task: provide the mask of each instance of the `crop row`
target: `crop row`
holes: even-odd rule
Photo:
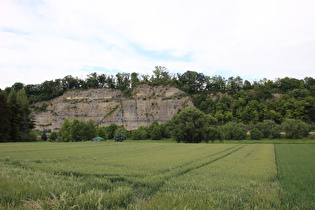
[[[242,208],[280,208],[287,202],[280,188],[275,160],[274,144],[253,144],[249,145],[241,144],[201,144],[197,145],[162,143],[121,143],[85,142],[83,143],[37,143],[3,144],[0,150],[0,188],[5,190],[0,190],[0,206],[16,208],[23,206],[22,199],[27,208],[39,205],[44,208],[49,208],[53,206],[88,208],[135,208],[139,209],[146,208],[158,209],[181,208],[199,209],[210,208],[223,208],[227,209]],[[276,146],[276,150],[280,157],[279,167],[286,176],[292,172],[286,172],[282,157],[290,154],[286,153],[280,154],[283,149]],[[279,174],[280,180],[283,175]]]

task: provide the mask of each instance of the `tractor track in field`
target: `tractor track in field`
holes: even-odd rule
[[[203,167],[211,164],[232,154],[238,151],[247,146],[248,145],[243,145],[231,151],[231,149],[236,148],[234,147],[230,148],[226,150],[220,152],[207,157],[208,158],[225,152],[229,151],[229,152],[225,154],[214,159],[215,160],[208,161],[199,165],[189,168],[180,172],[176,175],[169,178],[170,180],[170,178],[182,176],[189,172]],[[197,162],[197,159],[196,161],[193,162]]]
[[[231,150],[236,147],[238,146],[233,146],[231,147],[230,147],[222,151],[218,152],[217,153],[206,156],[199,158],[193,160],[183,164],[179,165],[175,167],[172,167],[172,168],[160,171],[160,174],[165,174],[171,171],[176,170],[176,169],[185,167],[205,159],[210,158],[219,154],[224,153]]]
[[[204,167],[213,163],[230,155],[242,149],[248,145],[237,146],[239,145],[237,145],[229,148],[220,152],[201,158],[199,158],[186,164],[176,167],[176,169],[169,169],[167,170],[162,173],[151,176],[153,179],[155,176],[159,176],[177,169],[181,167],[189,166],[190,165],[202,160],[202,159],[206,159],[214,156],[219,154],[223,154],[222,155],[210,161],[204,162],[195,166],[189,167],[183,170],[181,170],[174,174],[164,175],[164,180],[158,183],[159,184],[154,184],[151,186],[146,185],[140,181],[132,181],[126,180],[126,182],[134,186],[138,187],[144,185],[147,187],[151,188],[150,193],[146,195],[148,196],[152,196],[158,192],[165,184],[168,180],[182,176],[194,170]]]

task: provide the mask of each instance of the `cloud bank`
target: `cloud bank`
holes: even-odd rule
[[[166,66],[170,72],[183,72],[187,70],[202,72],[207,75],[238,76],[251,80],[266,78],[271,79],[287,77],[303,78],[307,76],[315,77],[315,1],[309,0],[231,0],[223,1],[211,0],[207,1],[201,0],[187,1],[189,0],[156,1],[134,0],[110,0],[106,1],[92,0],[87,1],[73,0],[40,0],[36,1],[28,0],[0,0],[0,89],[18,82],[33,84],[70,75],[83,77],[92,72],[102,72],[106,74],[114,74],[118,72],[126,72],[151,73],[155,65]]]

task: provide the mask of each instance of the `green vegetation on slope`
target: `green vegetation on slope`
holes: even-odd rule
[[[280,145],[275,145],[275,149],[277,158],[278,172],[280,183],[282,190],[282,195],[281,200],[283,206],[289,209],[315,209],[315,167],[314,163],[315,157],[315,144],[278,144]]]
[[[191,96],[193,101],[194,105],[207,114],[212,114],[222,124],[232,121],[238,120],[245,124],[255,124],[268,119],[276,121],[279,125],[286,118],[300,119],[308,123],[315,122],[315,79],[311,77],[306,77],[302,80],[288,77],[278,79],[274,81],[265,79],[250,82],[239,77],[233,77],[225,78],[221,76],[209,76],[193,71],[187,71],[183,73],[170,73],[165,67],[157,66],[151,75],[143,75],[136,73],[118,73],[115,75],[110,75],[93,73],[89,74],[85,80],[68,76],[61,79],[46,81],[41,84],[31,84],[25,85],[18,82],[9,87],[4,90],[5,94],[8,96],[12,90],[18,91],[24,89],[31,104],[42,101],[45,101],[62,95],[67,91],[77,89],[102,88],[108,88],[120,90],[126,96],[131,96],[133,88],[140,84],[146,84],[154,86],[162,86],[169,85],[180,89]]]

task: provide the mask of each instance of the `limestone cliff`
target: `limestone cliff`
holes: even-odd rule
[[[45,111],[41,111],[33,112],[35,117],[36,129],[40,130],[49,129],[55,132],[59,130],[65,118],[70,120],[77,119],[85,121],[92,119],[96,125],[103,126],[107,126],[113,123],[124,126],[128,130],[136,129],[141,126],[148,126],[155,120],[160,123],[164,123],[168,120],[181,109],[188,107],[194,107],[190,97],[180,90],[176,88],[167,86],[165,87],[153,87],[146,85],[140,85],[134,89],[131,97],[123,97],[122,92],[118,90],[106,89],[100,89],[78,90],[69,91],[63,95],[49,101],[43,102],[47,105]]]

